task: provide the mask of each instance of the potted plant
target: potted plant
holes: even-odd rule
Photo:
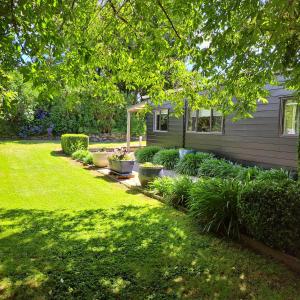
[[[161,173],[163,169],[163,167],[164,166],[155,164],[148,162],[139,165],[139,171],[138,175],[140,182],[143,187],[147,185],[157,177],[161,176]]]
[[[186,154],[195,153],[196,153],[196,151],[192,149],[190,149],[180,148],[179,151],[179,158],[182,159]]]
[[[112,155],[108,157],[109,165],[110,170],[120,174],[127,174],[131,173],[135,162],[130,156],[126,149],[127,148],[117,148],[119,149],[115,149],[113,154]]]
[[[111,153],[105,150],[107,149],[103,148],[98,151],[92,153],[93,159],[93,164],[98,167],[102,168],[107,167],[109,162],[108,163],[108,158]]]

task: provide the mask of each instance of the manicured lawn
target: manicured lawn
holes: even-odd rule
[[[0,299],[212,299],[300,299],[300,278],[280,265],[242,248],[237,244],[206,235],[201,235],[187,216],[158,202],[127,190],[119,184],[110,182],[95,173],[85,169],[64,157],[57,155],[58,143],[33,142],[0,142]]]

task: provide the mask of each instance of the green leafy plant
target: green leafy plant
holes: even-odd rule
[[[172,206],[176,207],[180,206],[185,207],[187,207],[188,201],[190,195],[190,191],[193,185],[193,182],[190,177],[186,176],[180,176],[182,177],[175,178],[173,181],[172,187],[170,191],[166,196],[167,202],[171,204]]]
[[[195,176],[198,174],[198,170],[200,166],[205,160],[213,158],[213,155],[209,153],[199,152],[198,152],[194,154],[193,153],[185,155],[183,159],[180,160],[175,169],[177,173],[179,173],[185,175]]]
[[[61,145],[62,149],[65,154],[70,155],[77,150],[87,150],[88,148],[89,142],[89,138],[87,135],[81,134],[65,134],[61,136]]]
[[[138,163],[152,162],[153,160],[153,158],[156,153],[161,150],[161,147],[157,146],[149,146],[147,147],[141,148],[135,151],[135,156]]]
[[[174,169],[179,160],[179,151],[175,149],[162,149],[154,155],[153,160],[153,162],[157,164],[161,164],[167,169]]]
[[[212,158],[214,159],[208,159],[204,161],[200,165],[198,174],[199,176],[203,176],[221,178],[234,178],[238,177],[240,170],[241,172],[242,166],[233,163],[222,159],[218,159]]]
[[[149,183],[149,189],[159,196],[165,197],[171,193],[172,192],[173,184],[174,180],[172,178],[168,177],[158,177],[153,180],[153,181]]]
[[[238,209],[240,222],[245,226],[246,232],[256,239],[261,241],[270,246],[276,248],[293,253],[300,249],[300,228],[299,224],[300,216],[300,184],[292,180],[274,181],[266,180],[264,181],[254,181],[247,184],[241,194],[238,204]]]
[[[208,232],[214,232],[224,234],[228,236],[236,237],[239,236],[239,225],[237,211],[237,203],[240,192],[242,188],[242,185],[240,181],[229,179],[214,178],[210,179],[203,179],[194,184],[190,191],[189,208],[190,215],[200,224],[203,231]]]
[[[82,162],[86,165],[92,165],[93,163],[93,158],[92,153],[88,152],[86,156],[82,159]]]
[[[163,165],[155,164],[150,162],[146,162],[146,163],[141,164],[138,166],[145,168],[159,169],[163,168]]]
[[[88,150],[78,150],[74,152],[73,152],[71,157],[73,157],[71,158],[77,160],[81,161],[83,160],[83,158],[87,156],[89,152]]]
[[[255,179],[261,171],[263,170],[256,166],[252,167],[246,167],[240,168],[240,170],[237,176],[237,179],[243,181],[250,181]]]
[[[108,157],[110,158],[107,159],[112,160],[127,161],[132,160],[132,159],[129,154],[126,148],[122,147],[120,148],[118,148],[114,149],[114,153],[110,156]]]

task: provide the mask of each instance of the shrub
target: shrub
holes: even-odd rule
[[[82,162],[86,165],[92,165],[93,163],[93,158],[92,153],[88,152],[86,156],[82,159]]]
[[[156,153],[161,150],[161,147],[157,146],[149,146],[147,147],[141,148],[135,151],[135,156],[138,163],[152,162],[153,160],[153,158]]]
[[[88,150],[78,150],[72,153],[72,159],[73,159],[81,161],[83,160],[83,158],[87,156],[89,152]]]
[[[149,189],[153,191],[156,194],[160,196],[165,197],[171,193],[173,186],[173,179],[169,177],[157,177],[153,181],[149,183]]]
[[[198,172],[198,170],[202,162],[208,159],[214,158],[213,157],[213,155],[209,153],[199,152],[196,153],[186,154],[179,162],[176,166],[176,172],[177,172],[184,175],[196,176]]]
[[[290,179],[289,172],[283,169],[271,169],[269,170],[260,171],[256,177],[256,179],[261,181],[265,180],[269,180],[280,181]]]
[[[65,134],[61,136],[61,145],[62,149],[65,154],[70,155],[77,150],[83,149],[81,150],[87,150],[88,148],[89,142],[89,138],[87,135],[81,134]]]
[[[176,207],[180,206],[187,207],[190,191],[193,185],[193,181],[189,177],[185,176],[183,176],[173,180],[173,184],[170,191],[166,196],[168,203]]]
[[[153,162],[156,164],[160,164],[164,166],[167,169],[174,169],[179,160],[179,151],[175,149],[162,149],[155,154],[153,158]]]
[[[245,227],[248,234],[270,246],[293,253],[300,249],[300,228],[299,224],[300,216],[300,184],[290,180],[285,180],[280,182],[268,181],[254,181],[247,184],[242,193],[238,205],[238,209],[240,221]]]
[[[203,231],[208,232],[216,232],[235,237],[239,235],[239,227],[237,211],[237,202],[242,186],[240,181],[229,179],[211,178],[213,179],[203,179],[194,184],[190,191],[189,210],[192,217],[200,224]]]
[[[220,178],[237,178],[242,168],[242,166],[233,163],[225,160],[223,159],[219,159],[211,158],[213,159],[208,159],[202,162],[199,168],[198,176],[204,176]]]

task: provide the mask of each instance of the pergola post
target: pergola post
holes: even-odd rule
[[[127,150],[130,151],[130,127],[131,127],[130,123],[131,115],[129,111],[127,111],[127,134],[126,138],[127,144]]]

